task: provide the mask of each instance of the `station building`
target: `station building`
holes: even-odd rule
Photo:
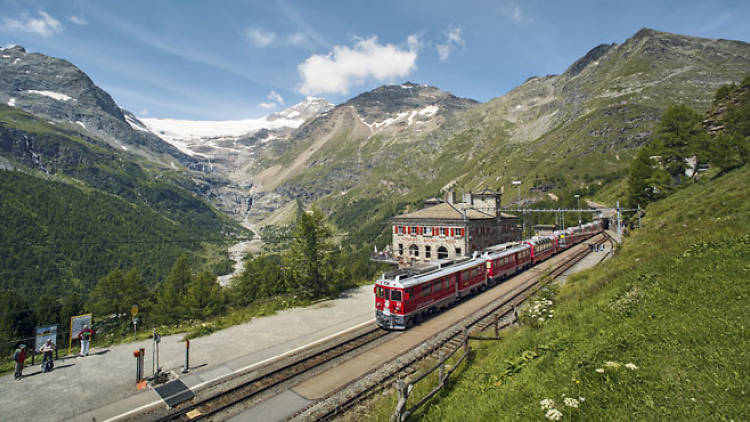
[[[520,240],[520,221],[517,216],[500,212],[501,193],[485,190],[481,192],[465,194],[463,202],[456,202],[454,192],[448,192],[445,200],[433,199],[426,201],[423,209],[396,216],[392,220],[392,253],[402,267],[447,258],[457,258],[469,256],[474,252],[496,244]]]

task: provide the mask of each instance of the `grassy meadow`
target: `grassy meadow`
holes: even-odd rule
[[[572,276],[562,288],[548,290],[541,299],[545,313],[525,309],[522,326],[506,332],[506,338],[498,342],[472,342],[472,358],[450,378],[447,387],[411,418],[430,421],[539,420],[747,420],[750,410],[750,335],[750,168],[745,167],[714,180],[701,182],[649,206],[641,229],[633,232],[613,258],[598,267]],[[368,410],[358,414],[357,419],[387,420],[395,408],[396,393],[377,397]],[[409,404],[415,403],[433,385],[419,385]]]

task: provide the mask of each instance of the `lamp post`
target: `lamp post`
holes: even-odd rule
[[[581,215],[580,200],[580,196],[579,194],[575,194],[574,196],[577,200],[578,216],[579,229],[581,226]]]
[[[519,180],[515,181],[512,181],[512,185],[514,185],[518,187],[518,208],[521,208],[521,200],[520,187],[522,182]],[[523,239],[525,232],[525,211],[524,213],[522,209],[522,230],[521,239]]]

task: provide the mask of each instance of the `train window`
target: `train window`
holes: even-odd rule
[[[461,273],[461,279],[465,281],[466,280],[470,279],[471,275],[469,270],[466,270]]]
[[[449,278],[447,277],[442,280],[443,287],[447,289],[450,285]]]
[[[376,297],[381,298],[385,297],[384,296],[385,288],[384,290],[382,286],[376,286],[376,292],[375,290],[376,296]]]
[[[442,291],[442,280],[438,280],[433,283],[433,291],[435,292],[439,292],[441,289]]]
[[[399,290],[391,290],[391,295],[390,300],[393,301],[397,301],[397,302],[402,300],[402,292]]]
[[[430,295],[431,293],[431,284],[427,283],[423,285],[422,286],[422,297],[425,297]]]

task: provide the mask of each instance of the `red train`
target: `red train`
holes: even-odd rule
[[[550,257],[556,253],[582,241],[603,230],[600,222],[593,222],[582,226],[554,232],[551,236],[535,236],[525,241],[496,245],[487,249],[481,254],[475,253],[473,257],[453,261],[445,260],[435,261],[428,266],[417,268],[413,267],[400,269],[384,274],[375,284],[376,323],[383,328],[402,330],[422,321],[426,315],[450,306],[463,297],[496,284]]]

